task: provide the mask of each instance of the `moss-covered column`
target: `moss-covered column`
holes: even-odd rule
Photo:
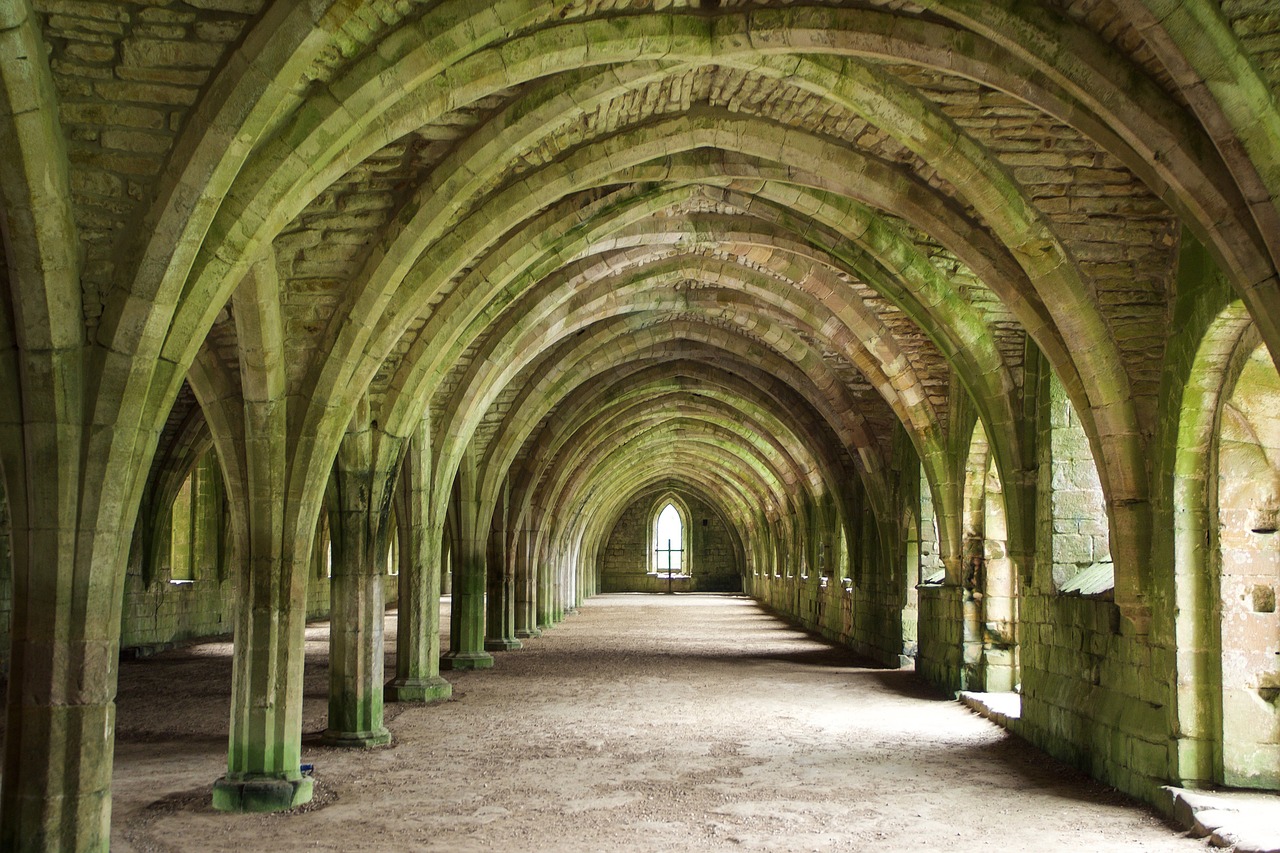
[[[0,474],[4,475],[12,527],[12,600],[9,677],[0,804],[0,850],[106,850],[109,840],[116,678],[123,578],[138,484],[151,460],[134,424],[145,415],[142,399],[116,398],[126,386],[134,350],[87,347],[80,277],[83,248],[72,211],[68,163],[40,20],[28,1],[0,3],[0,201],[5,258],[0,311]],[[144,299],[137,299],[134,316],[145,314]],[[112,365],[97,359],[109,353]]]
[[[397,615],[396,675],[384,691],[385,700],[427,702],[450,697],[452,686],[439,675],[439,621],[442,554],[442,538],[439,531],[430,528],[429,517],[431,452],[426,419],[412,440],[400,476],[402,546],[400,553],[399,597]]]
[[[537,595],[537,624],[539,629],[551,628],[556,622],[554,594],[554,560],[551,554],[551,547],[545,527],[544,532],[538,537],[535,550],[535,564],[532,569],[536,571]]]
[[[383,673],[384,571],[381,557],[385,556],[390,508],[385,489],[377,489],[378,473],[373,470],[372,436],[366,401],[362,401],[342,442],[334,469],[336,508],[331,524],[333,555],[330,594],[329,723],[323,739],[331,745],[369,748],[389,743],[390,735],[383,724]]]
[[[485,649],[489,651],[500,651],[518,649],[523,645],[515,635],[515,587],[514,562],[508,550],[508,535],[507,514],[508,498],[504,485],[504,494],[500,500],[492,522],[487,553],[487,570],[488,588]]]
[[[450,651],[441,658],[440,667],[446,670],[468,670],[492,668],[493,658],[484,648],[486,563],[485,554],[486,541],[478,541],[474,538],[464,538],[455,552],[453,591],[451,612]]]
[[[94,538],[120,537],[118,531],[77,532],[75,494],[79,455],[74,428],[65,428],[56,439],[53,424],[28,423],[28,435],[45,448],[33,458],[41,470],[25,508],[19,494],[13,502],[13,608],[11,618],[11,649],[0,821],[0,849],[10,851],[108,849],[121,590],[112,579],[114,565],[94,563],[89,556],[76,558],[77,545],[96,552]]]
[[[551,562],[551,619],[554,624],[564,620],[566,613],[565,593],[567,586],[565,579],[566,572],[565,565],[566,561],[563,546],[558,543],[553,543]]]
[[[237,568],[231,711],[227,774],[214,784],[213,807],[233,811],[270,811],[290,808],[311,799],[313,781],[300,773],[302,690],[309,551],[314,533],[313,525],[299,525],[295,505],[289,512],[287,398],[284,390],[282,326],[273,258],[258,265],[237,291],[234,300],[236,327],[242,350],[243,437],[236,445],[234,462],[244,483],[238,553],[244,556]]]
[[[476,480],[473,455],[469,451],[457,474],[457,501],[455,505],[458,523],[453,555],[453,587],[451,613],[450,650],[441,660],[441,668],[448,670],[470,670],[492,668],[494,659],[484,648],[487,536],[479,533],[478,506],[475,499]]]
[[[515,623],[515,637],[523,639],[540,636],[538,626],[538,579],[532,552],[537,532],[526,528],[520,531],[516,539],[515,566],[516,596]]]

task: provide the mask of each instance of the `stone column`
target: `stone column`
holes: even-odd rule
[[[412,440],[401,473],[402,539],[397,616],[396,676],[385,688],[384,697],[387,701],[426,702],[447,698],[452,694],[452,686],[439,675],[440,646],[439,623],[442,553],[442,532],[431,528],[429,521],[430,481],[430,433],[425,419]]]
[[[562,622],[567,614],[566,599],[568,588],[567,577],[568,571],[565,550],[563,544],[556,544],[553,549],[553,565],[554,565],[552,618],[554,622]]]
[[[539,629],[548,629],[556,623],[554,597],[554,561],[550,554],[550,547],[545,530],[537,539],[534,552],[535,562],[533,568],[536,572],[537,596],[537,624]]]
[[[302,698],[307,578],[313,525],[299,522],[296,506],[289,508],[287,405],[284,390],[281,340],[283,336],[273,259],[256,266],[234,297],[236,326],[242,348],[243,440],[233,451],[244,489],[236,597],[228,773],[213,784],[213,807],[228,811],[269,811],[287,809],[310,800],[313,781],[300,772]]]
[[[240,565],[236,586],[237,604],[234,637],[230,741],[228,751],[228,773],[213,785],[214,808],[232,811],[269,811],[289,808],[311,799],[312,781],[300,773],[302,679],[308,554],[294,554],[284,536],[283,463],[285,430],[283,407],[245,403],[248,437],[245,448],[249,488],[247,554]]]
[[[373,470],[372,432],[369,426],[367,403],[362,402],[342,443],[334,470],[338,506],[331,526],[334,548],[330,595],[329,725],[324,734],[326,744],[348,747],[373,747],[388,744],[391,736],[383,725],[384,561],[390,502],[377,499],[387,491],[376,487],[379,474]]]
[[[500,500],[491,525],[488,548],[486,553],[488,589],[485,649],[489,651],[501,651],[519,649],[522,645],[515,635],[515,590],[514,563],[508,550],[507,531],[507,500],[505,496]]]
[[[484,648],[486,562],[485,557],[485,542],[465,537],[455,551],[451,616],[450,651],[440,661],[441,670],[469,670],[492,668],[494,659]]]
[[[108,849],[121,589],[112,579],[117,565],[104,561],[100,566],[74,554],[77,544],[97,552],[93,540],[120,536],[116,530],[76,534],[73,506],[57,514],[34,512],[24,518],[20,496],[13,503],[13,609],[11,617],[11,650],[0,822],[0,850]],[[55,496],[77,466],[59,472],[51,450],[42,478],[48,484],[34,508],[48,510],[58,505]]]
[[[540,636],[541,632],[538,628],[538,575],[533,557],[533,550],[536,533],[526,528],[520,531],[516,539],[515,564],[516,596],[515,623],[515,637],[523,639]]]

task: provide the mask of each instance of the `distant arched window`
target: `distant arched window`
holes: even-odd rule
[[[674,503],[668,501],[658,514],[653,526],[653,571],[661,575],[687,575],[684,544],[685,523],[681,513]]]

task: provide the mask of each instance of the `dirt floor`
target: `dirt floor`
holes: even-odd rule
[[[1044,756],[973,713],[922,688],[911,672],[884,671],[783,624],[744,597],[604,595],[518,652],[499,653],[496,669],[484,673],[446,674],[455,687],[454,700],[430,706],[387,706],[393,745],[366,753],[322,747],[314,741],[325,725],[327,625],[309,627],[303,761],[315,764],[316,799],[294,813],[226,816],[209,806],[211,782],[224,770],[231,662],[228,643],[208,643],[121,665],[112,844],[114,851],[380,850],[619,851],[1038,850],[1107,851],[1206,850],[1204,842],[1187,839],[1146,809]],[[389,649],[395,620],[387,618]]]

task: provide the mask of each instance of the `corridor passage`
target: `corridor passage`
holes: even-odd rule
[[[629,851],[1202,850],[1205,843],[1182,837],[1147,809],[1056,763],[959,705],[929,693],[910,672],[879,670],[783,624],[746,597],[706,595],[601,595],[588,600],[580,612],[517,651],[500,654],[493,671],[449,674],[455,699],[435,705],[387,705],[390,748],[346,751],[317,744],[325,714],[327,624],[309,627],[303,760],[315,765],[316,797],[297,811],[264,815],[218,813],[211,808],[209,783],[225,760],[231,646],[212,642],[121,665],[112,834],[114,851],[363,850]],[[388,615],[388,671],[392,670],[394,618]]]

